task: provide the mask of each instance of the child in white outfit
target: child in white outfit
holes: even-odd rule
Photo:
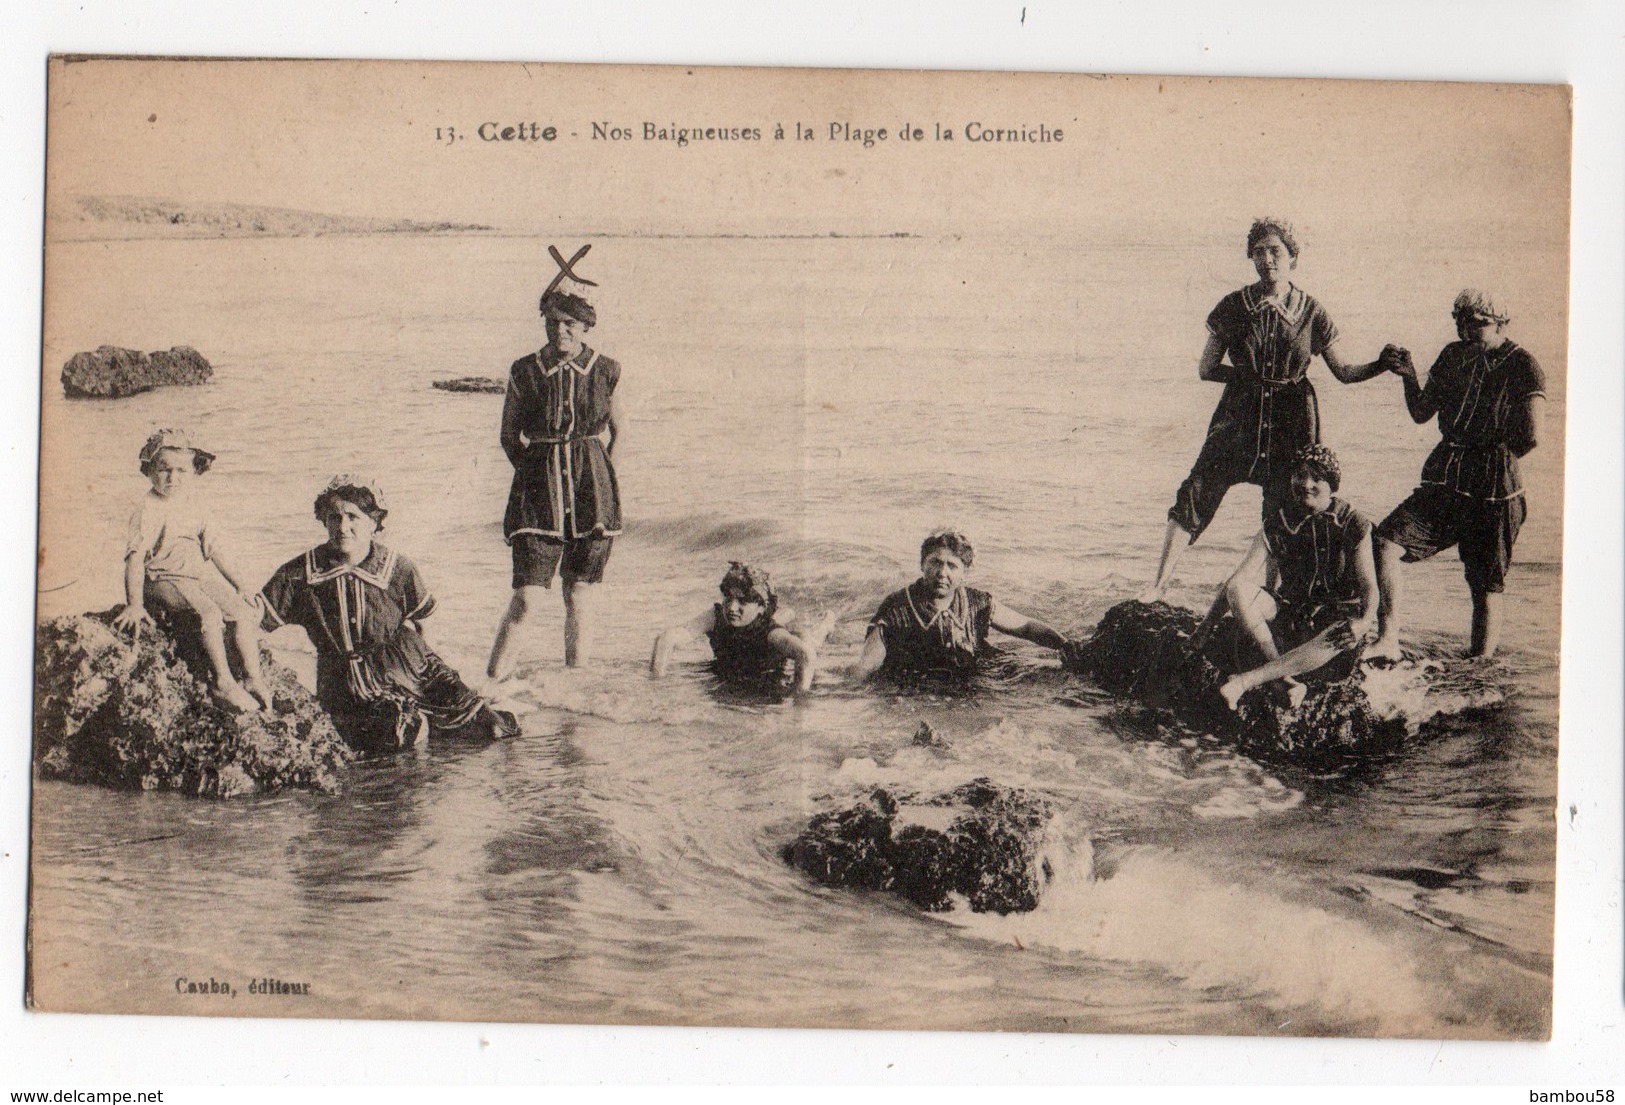
[[[124,571],[127,604],[114,620],[115,626],[138,633],[141,623],[153,623],[145,604],[149,600],[168,614],[191,614],[199,620],[203,645],[215,680],[214,696],[223,706],[247,713],[270,707],[270,698],[261,676],[258,640],[259,613],[241,592],[240,579],[223,554],[217,529],[208,519],[206,506],[191,493],[190,480],[208,470],[215,456],[194,446],[184,430],[160,430],[148,439],[140,454],[141,472],[151,480],[152,490],[141,499],[131,519]],[[224,624],[229,622],[244,676],[242,685],[234,678],[227,658]]]

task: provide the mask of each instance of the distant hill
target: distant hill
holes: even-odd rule
[[[296,209],[228,203],[184,202],[149,197],[80,195],[71,197],[65,210],[54,213],[53,229],[67,237],[270,237],[377,234],[430,234],[492,231],[491,225],[335,215]]]

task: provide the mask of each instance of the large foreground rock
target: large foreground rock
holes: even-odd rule
[[[1148,604],[1130,600],[1112,607],[1102,618],[1092,638],[1067,658],[1067,666],[1089,677],[1104,690],[1166,712],[1183,725],[1216,735],[1256,759],[1288,762],[1314,768],[1337,767],[1396,750],[1406,738],[1406,718],[1375,709],[1366,692],[1361,669],[1339,680],[1316,682],[1308,676],[1309,691],[1300,708],[1289,708],[1275,686],[1266,686],[1244,695],[1236,712],[1227,709],[1217,689],[1235,667],[1227,625],[1211,635],[1203,650],[1193,650],[1189,643],[1201,620],[1194,612],[1160,602]]]
[[[213,704],[204,681],[181,659],[174,640],[163,631],[144,628],[137,646],[112,628],[110,613],[55,618],[41,625],[37,634],[35,738],[35,762],[42,776],[133,789],[164,789],[211,797],[230,797],[295,788],[332,792],[340,789],[341,773],[354,757],[320,706],[289,671],[262,654],[265,677],[274,699],[275,713],[235,714]]]
[[[1052,812],[1046,802],[1019,790],[998,786],[983,777],[925,801],[879,788],[865,801],[846,809],[817,815],[794,841],[780,849],[781,859],[826,886],[896,892],[926,911],[951,911],[955,895],[964,898],[972,911],[1005,914],[1033,910],[1053,873],[1042,853],[1045,829]]]
[[[192,385],[206,382],[213,374],[212,366],[194,349],[184,346],[150,353],[104,345],[93,352],[78,352],[65,363],[61,376],[64,393],[68,398],[119,398],[171,385]]]

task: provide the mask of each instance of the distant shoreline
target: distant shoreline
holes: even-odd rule
[[[478,235],[497,237],[542,237],[559,231],[437,220],[392,219],[330,214],[299,209],[217,202],[184,202],[151,197],[75,195],[49,221],[50,237],[56,240],[89,241],[166,240],[315,237]],[[821,231],[680,231],[658,232],[592,230],[571,232],[572,236],[594,239],[715,240],[903,240],[923,237],[913,231],[849,232],[834,229]]]
[[[484,224],[336,215],[297,209],[228,203],[182,202],[149,197],[76,195],[70,198],[67,209],[48,221],[53,238],[78,240],[246,238],[384,235],[422,235],[489,232],[496,228]]]

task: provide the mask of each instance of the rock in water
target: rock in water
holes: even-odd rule
[[[104,345],[93,352],[77,352],[64,366],[61,377],[64,394],[70,398],[119,398],[170,385],[193,385],[205,382],[213,375],[213,368],[196,350],[185,346],[150,353]]]
[[[911,743],[916,746],[933,748],[945,750],[951,748],[951,743],[944,737],[927,721],[922,720],[914,733]]]
[[[1194,612],[1160,602],[1148,604],[1131,600],[1115,605],[1103,616],[1092,638],[1067,657],[1067,666],[1090,678],[1105,690],[1166,712],[1184,726],[1214,734],[1253,758],[1317,768],[1334,768],[1396,750],[1404,741],[1408,727],[1403,717],[1379,717],[1365,693],[1360,668],[1339,678],[1317,681],[1307,676],[1308,693],[1300,708],[1291,709],[1267,685],[1242,697],[1239,711],[1231,712],[1218,694],[1218,687],[1235,668],[1230,627],[1221,625],[1198,650],[1191,647],[1191,639],[1201,620]]]
[[[35,762],[42,776],[133,789],[167,789],[220,798],[296,788],[335,792],[353,755],[319,705],[290,672],[262,654],[265,679],[274,699],[275,713],[235,714],[213,704],[205,681],[180,659],[174,640],[165,632],[144,627],[136,647],[112,628],[110,613],[54,618],[38,628],[36,657]]]
[[[1051,811],[1047,803],[1020,790],[1003,787],[981,778],[925,801],[877,788],[866,801],[846,809],[818,814],[795,840],[780,850],[781,859],[825,886],[892,891],[928,911],[951,911],[955,894],[964,898],[974,912],[1031,912],[1053,873],[1041,850]]]
[[[431,385],[434,389],[458,393],[505,394],[508,386],[504,381],[493,378],[475,376],[433,381]]]

